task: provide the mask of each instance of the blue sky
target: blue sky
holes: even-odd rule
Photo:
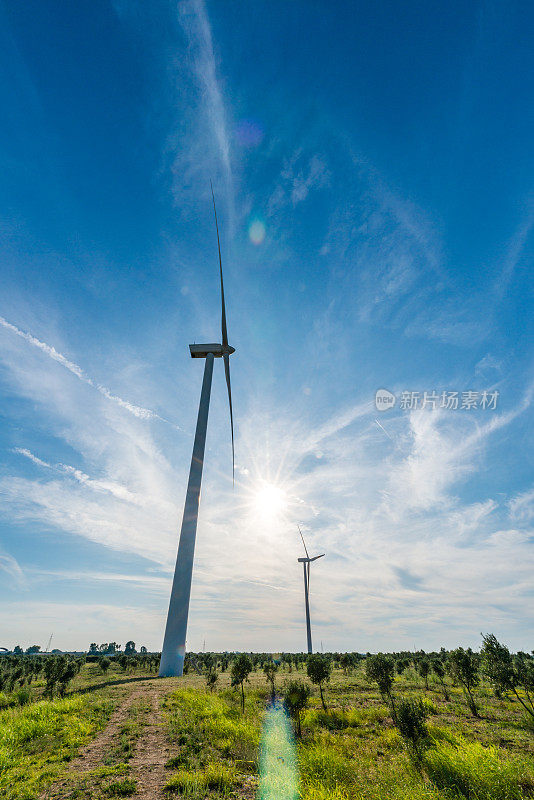
[[[302,650],[305,645],[298,522],[313,551],[328,553],[312,570],[314,644],[334,651],[478,646],[481,631],[491,631],[515,649],[532,648],[534,480],[532,270],[533,244],[533,11],[530,3],[316,2],[94,2],[3,2],[0,7],[0,165],[0,273],[0,550],[1,646],[45,644],[52,631],[56,647],[83,648],[94,640],[161,646],[202,375],[202,362],[190,360],[187,344],[220,339],[217,255],[209,186],[212,178],[218,203],[226,287],[236,428],[236,486],[232,489],[229,425],[222,365],[216,361],[188,637],[192,649]],[[478,392],[478,408],[402,407],[401,392],[463,393]],[[376,411],[374,393],[385,388],[398,398],[392,410]],[[496,397],[495,408],[481,408],[483,391]]]

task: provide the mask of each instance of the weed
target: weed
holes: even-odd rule
[[[211,763],[203,770],[196,769],[192,770],[181,769],[172,776],[165,786],[165,791],[172,792],[179,792],[185,795],[203,794],[207,791],[216,791],[224,793],[237,787],[238,781],[235,769],[223,764]]]
[[[103,791],[109,796],[116,797],[132,796],[137,791],[137,785],[135,780],[128,778],[124,778],[123,780],[111,782]]]

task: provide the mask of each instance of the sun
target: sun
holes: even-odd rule
[[[256,512],[261,516],[265,518],[272,518],[281,514],[287,506],[287,496],[284,490],[274,485],[265,482],[254,492],[252,504]]]

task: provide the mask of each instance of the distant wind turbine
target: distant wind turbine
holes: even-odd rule
[[[197,344],[189,345],[191,357],[206,359],[190,470],[174,577],[172,587],[159,671],[159,677],[181,676],[183,672],[189,606],[201,484],[214,358],[223,357],[229,402],[232,449],[232,474],[234,474],[234,439],[229,357],[236,350],[228,344],[222,264],[218,225],[213,188],[211,187],[217,237],[219,261],[222,314],[221,318],[222,344]]]
[[[310,571],[310,563],[324,556],[326,554],[322,554],[312,558],[310,558],[308,553],[300,526],[297,526],[301,537],[306,554],[306,557],[297,558],[299,563],[303,563],[304,579],[305,606],[306,612],[307,642],[308,652],[310,655],[313,651],[312,647],[311,624],[310,620],[309,597]]]

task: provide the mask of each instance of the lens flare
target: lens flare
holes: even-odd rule
[[[266,232],[265,225],[260,219],[255,219],[250,223],[248,232],[250,240],[254,244],[258,246],[264,241]]]
[[[291,725],[283,709],[278,705],[274,705],[268,711],[265,718],[260,749],[260,774],[258,796],[258,800],[297,800],[298,794],[298,770],[293,735]]]
[[[237,140],[240,145],[246,148],[251,148],[256,147],[262,142],[264,135],[264,130],[261,123],[253,119],[240,119],[235,129],[235,135]]]

